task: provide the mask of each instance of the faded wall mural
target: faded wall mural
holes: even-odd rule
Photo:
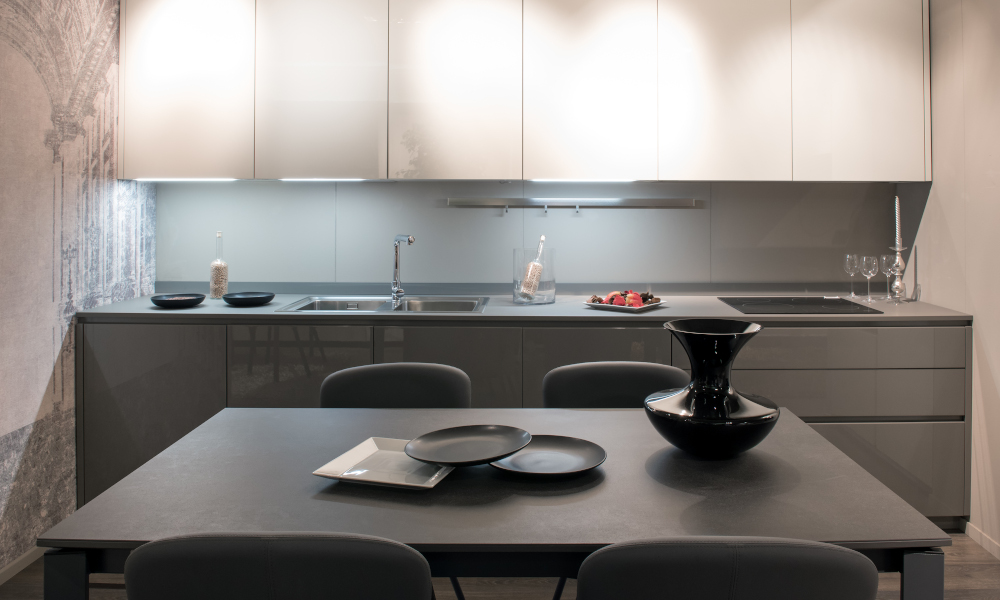
[[[119,1],[115,0],[0,0],[0,307],[0,449],[0,568],[34,547],[35,536],[74,510],[75,502],[73,314],[78,310],[151,292],[154,284],[155,188],[151,185],[116,180],[116,147]]]

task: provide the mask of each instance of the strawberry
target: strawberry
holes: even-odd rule
[[[625,305],[633,307],[639,307],[643,306],[643,302],[640,296],[631,291],[626,297]]]
[[[614,296],[613,303],[615,305],[623,306],[626,305],[626,301],[624,297],[619,294]]]
[[[615,296],[621,296],[622,292],[617,291],[613,291],[606,296],[604,303],[609,304],[613,304]]]

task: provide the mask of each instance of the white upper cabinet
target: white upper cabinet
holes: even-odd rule
[[[924,8],[921,0],[792,0],[792,50],[794,179],[802,181],[922,181],[931,174],[925,167],[925,120]]]
[[[524,179],[606,180],[655,180],[657,176],[657,0],[524,0]]]
[[[121,112],[123,178],[200,178],[204,177],[253,178],[254,159],[254,0],[128,0],[122,32],[123,48],[123,104]]]
[[[658,20],[659,116],[659,180],[792,180],[791,33],[788,0],[659,0]]]
[[[255,177],[260,179],[307,178],[385,178],[387,174],[387,124],[388,0],[257,0]]]
[[[522,27],[521,0],[390,0],[389,59],[389,177],[429,179],[521,179]]]

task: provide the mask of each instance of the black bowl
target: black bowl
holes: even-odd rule
[[[202,302],[205,298],[205,294],[189,293],[177,293],[175,294],[162,294],[151,297],[151,302],[158,307],[170,309],[194,307]]]
[[[650,396],[645,403],[646,414],[651,423],[661,436],[676,447],[695,456],[712,459],[721,459],[733,457],[756,446],[769,434],[776,424],[780,413],[776,405],[768,399],[748,394],[735,393],[727,399],[728,405],[733,408],[733,414],[728,417],[698,419],[691,415],[692,391],[691,386],[683,389],[659,392]],[[736,414],[743,416],[736,419]]]
[[[265,305],[273,300],[275,294],[268,292],[242,292],[238,293],[232,293],[223,295],[223,300],[227,303],[233,306],[244,307],[249,307]]]

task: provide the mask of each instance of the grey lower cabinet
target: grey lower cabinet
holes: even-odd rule
[[[373,334],[371,326],[232,325],[228,325],[228,407],[318,407],[320,384],[332,372],[351,367],[372,364],[373,350]]]
[[[78,500],[84,504],[225,407],[318,407],[320,384],[329,373],[352,366],[393,362],[435,362],[459,367],[472,378],[474,407],[542,407],[541,382],[548,371],[559,366],[592,361],[645,361],[690,368],[686,353],[663,327],[606,327],[602,326],[524,327],[428,323],[400,326],[267,324],[191,325],[86,323],[78,327]],[[765,396],[795,413],[924,514],[934,517],[959,517],[969,515],[971,327],[774,327],[767,327],[746,345],[734,365],[733,381],[738,390]]]
[[[522,406],[522,329],[518,327],[411,326],[375,326],[374,363],[411,362],[423,362],[444,364],[456,367],[466,372],[472,381],[472,406],[479,408],[513,408]]]
[[[915,508],[928,516],[967,516],[965,454],[965,424],[961,422],[905,422],[901,423],[858,423],[812,424],[813,428]]]
[[[651,328],[525,328],[523,344],[524,350],[524,378],[523,407],[542,408],[542,380],[550,370],[560,366],[585,362],[606,361],[635,361],[671,364],[671,334],[661,327]]]
[[[85,324],[78,349],[82,354],[82,394],[78,394],[78,503],[82,504],[92,499],[224,408],[226,404],[226,325],[89,324]]]

